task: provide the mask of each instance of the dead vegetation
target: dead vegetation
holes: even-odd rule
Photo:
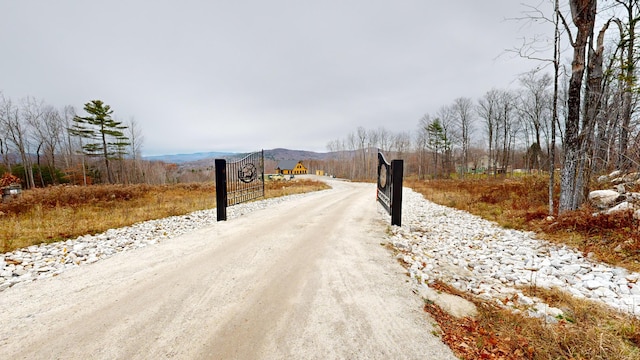
[[[4,203],[0,203],[0,250],[5,252],[45,242],[53,242],[88,234],[93,234],[143,221],[184,214],[199,210],[216,208],[214,183],[187,183],[168,185],[104,185],[80,186],[58,186],[23,191],[21,196]],[[281,182],[267,182],[265,190],[266,197],[275,197],[328,188],[325,183],[308,180]]]
[[[632,316],[616,312],[605,306],[588,300],[577,299],[557,289],[543,289],[537,288],[523,289],[527,295],[535,296],[542,299],[551,306],[564,309],[565,316],[550,324],[543,319],[529,317],[458,291],[445,284],[437,282],[431,285],[438,290],[461,296],[475,303],[478,309],[478,315],[475,319],[469,318],[458,319],[444,312],[434,304],[427,302],[424,308],[437,322],[442,331],[441,338],[461,359],[575,359],[597,359],[620,360],[640,359],[640,320]]]

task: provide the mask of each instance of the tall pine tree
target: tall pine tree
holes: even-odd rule
[[[436,118],[433,122],[430,123],[426,129],[428,137],[427,142],[427,147],[433,152],[434,160],[434,174],[437,179],[438,176],[438,156],[451,148],[450,140],[447,137],[444,129],[441,124],[440,119]]]
[[[84,117],[75,115],[73,119],[74,125],[68,130],[72,134],[88,141],[82,143],[81,148],[84,155],[92,157],[102,157],[106,168],[107,179],[108,183],[113,183],[113,173],[110,164],[110,160],[122,158],[122,149],[129,145],[128,139],[123,132],[127,127],[122,125],[122,122],[115,121],[111,116],[113,112],[109,105],[104,104],[101,100],[93,100],[85,104],[84,109],[89,115]]]

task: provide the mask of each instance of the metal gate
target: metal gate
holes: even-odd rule
[[[217,221],[227,220],[226,211],[226,207],[230,206],[258,198],[264,196],[264,151],[262,150],[250,154],[238,161],[227,163],[225,159],[215,159],[216,195]]]
[[[394,160],[390,163],[387,161],[382,152],[378,151],[378,158],[377,199],[391,216],[391,224],[401,226],[402,202],[403,172],[403,160]]]

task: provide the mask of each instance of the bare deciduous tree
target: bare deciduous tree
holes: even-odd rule
[[[497,136],[500,143],[496,148],[497,153],[496,156],[500,163],[499,169],[495,170],[506,174],[507,169],[510,165],[510,161],[516,137],[519,131],[519,127],[516,118],[516,107],[515,102],[516,96],[511,92],[505,90],[500,92],[498,99],[498,131]]]
[[[460,138],[459,134],[456,132],[454,112],[452,106],[443,105],[445,106],[440,107],[435,116],[439,119],[443,130],[443,136],[448,139],[450,146],[446,149],[442,155],[442,161],[443,173],[451,173],[454,169],[453,152],[456,141]]]
[[[64,126],[63,121],[58,111],[53,106],[46,106],[42,103],[34,106],[41,106],[41,117],[30,117],[30,126],[34,129],[33,133],[36,143],[43,145],[44,154],[47,165],[46,169],[53,184],[57,184],[58,180],[55,173],[56,165],[56,156],[61,146],[61,142],[64,135]],[[44,186],[44,182],[42,178],[42,168],[38,153],[38,166],[41,184]]]
[[[142,149],[144,138],[142,131],[138,123],[135,119],[131,118],[128,124],[127,133],[129,140],[130,144],[129,145],[131,157],[131,173],[129,177],[134,182],[138,183],[145,182],[144,175],[141,171],[141,164],[140,164],[142,157]]]
[[[499,91],[493,89],[485,93],[484,97],[478,100],[477,112],[479,117],[484,120],[484,129],[487,136],[488,154],[488,164],[489,168],[496,168],[497,159],[496,152],[499,127],[498,114],[498,107]]]
[[[547,90],[551,84],[551,77],[547,74],[538,75],[538,71],[534,70],[527,73],[520,77],[520,82],[523,86],[523,90],[520,103],[522,112],[527,120],[527,125],[531,126],[533,139],[527,153],[530,160],[529,167],[533,169],[542,170],[543,161],[542,156],[542,145],[541,134],[544,129],[548,127],[547,122],[551,121],[548,111],[550,110],[549,101],[551,100]]]
[[[431,118],[429,114],[425,114],[419,119],[418,126],[418,130],[416,134],[415,140],[416,150],[418,154],[418,162],[417,166],[418,170],[418,179],[422,179],[428,172],[427,160],[428,138],[428,127],[431,122]]]
[[[0,122],[6,132],[6,138],[8,142],[19,155],[22,165],[24,169],[25,183],[26,188],[31,188],[35,187],[35,183],[32,168],[32,160],[30,155],[29,136],[28,127],[22,116],[21,109],[12,104],[11,100],[2,96],[0,99]]]
[[[461,172],[462,178],[468,170],[469,156],[469,152],[471,140],[471,136],[473,131],[473,104],[470,98],[461,97],[454,100],[452,107],[452,110],[458,126],[461,144],[461,162],[462,160]]]
[[[568,115],[565,126],[564,153],[564,161],[561,172],[561,188],[559,204],[559,211],[575,210],[583,202],[583,186],[580,173],[581,163],[586,160],[581,152],[582,146],[580,133],[581,129],[580,122],[581,118],[582,92],[583,81],[586,64],[586,51],[589,44],[589,39],[593,36],[597,7],[597,0],[569,0],[573,22],[577,30],[575,38],[571,35],[570,28],[566,21],[562,18],[570,38],[570,42],[573,49],[572,72],[569,84],[568,103]]]

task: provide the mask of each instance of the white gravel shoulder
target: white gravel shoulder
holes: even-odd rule
[[[562,311],[548,306],[538,299],[524,296],[519,288],[533,286],[549,288],[558,287],[577,297],[599,301],[621,311],[640,316],[640,274],[630,272],[625,269],[595,262],[569,247],[554,245],[536,238],[533,233],[502,228],[494,223],[462,211],[432,203],[411,189],[405,188],[403,192],[402,227],[392,226],[391,243],[401,252],[399,256],[409,265],[410,276],[423,286],[436,279],[442,280],[460,290],[493,300],[498,304],[526,311],[533,316],[546,317],[550,322],[562,317]]]
[[[38,279],[56,276],[65,271],[86,264],[90,264],[110,257],[120,252],[140,248],[159,243],[210,225],[217,222],[216,208],[207,210],[197,211],[186,215],[169,217],[155,220],[145,221],[121,228],[111,229],[99,234],[82,236],[64,241],[47,244],[36,245],[6,253],[0,254],[0,292],[10,287],[23,283],[31,282]],[[308,196],[310,193],[273,198],[240,204],[227,208],[227,218],[234,218],[250,212],[268,208],[287,201]]]

